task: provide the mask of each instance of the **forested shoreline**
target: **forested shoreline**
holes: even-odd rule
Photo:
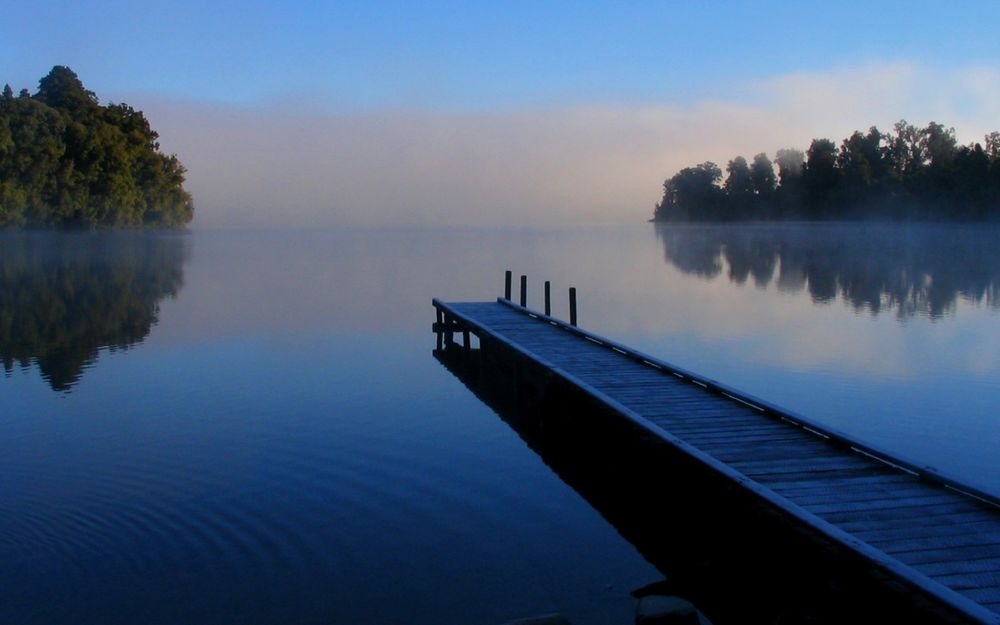
[[[683,169],[664,182],[662,199],[654,207],[654,221],[814,220],[863,219],[930,220],[1000,220],[1000,132],[987,133],[983,142],[958,146],[954,129],[932,122],[922,129],[901,120],[885,134],[873,126],[866,133],[856,131],[838,146],[830,139],[814,139],[806,152],[795,149],[778,149],[773,162],[766,153],[758,153],[749,163],[742,155],[729,161],[724,172],[716,163],[707,162]]]
[[[86,90],[77,75],[67,67],[57,66],[39,82],[39,90],[33,95],[23,88],[16,97],[8,84],[0,97],[0,228],[39,227],[84,228],[107,227],[179,227],[189,222],[194,214],[191,196],[183,187],[185,170],[176,156],[159,152],[158,135],[141,112],[124,103],[101,105],[93,92]]]

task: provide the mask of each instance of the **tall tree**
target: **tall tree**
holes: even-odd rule
[[[751,182],[753,191],[759,198],[767,198],[771,196],[776,188],[777,180],[772,162],[765,153],[759,153],[754,156],[750,169]]]
[[[733,218],[741,218],[749,216],[755,196],[753,190],[753,183],[750,169],[745,157],[739,156],[727,163],[726,171],[728,175],[723,186],[728,202],[729,212]]]
[[[886,154],[892,171],[898,181],[903,181],[913,177],[923,168],[926,162],[926,144],[924,140],[922,131],[904,120],[900,120],[894,126],[892,133],[888,133],[884,136],[887,146]]]
[[[807,158],[802,178],[804,198],[806,205],[807,216],[811,218],[826,218],[831,217],[835,199],[834,192],[838,182],[839,174],[837,167],[837,149],[834,143],[828,139],[814,139],[807,152]]]
[[[838,201],[847,208],[846,212],[853,213],[871,209],[873,203],[877,204],[885,201],[884,188],[888,173],[885,151],[882,145],[883,136],[874,125],[866,134],[856,131],[842,143],[836,162],[841,173],[841,182]]]
[[[724,197],[718,184],[722,176],[721,170],[715,163],[707,162],[695,166],[683,169],[664,183],[664,195],[656,210],[656,219],[674,220],[701,219],[715,220],[722,217],[721,211]]]
[[[86,90],[81,80],[72,70],[64,66],[55,66],[47,75],[39,81],[39,88],[34,98],[54,108],[61,109],[72,113],[81,109],[93,110],[98,107],[98,98],[92,91]]]

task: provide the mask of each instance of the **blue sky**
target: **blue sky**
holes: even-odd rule
[[[255,106],[305,99],[312,106],[342,110],[411,107],[458,110],[482,110],[589,103],[689,103],[703,97],[725,97],[728,90],[773,75],[895,60],[945,67],[955,64],[995,64],[1000,58],[1000,41],[991,25],[1000,24],[1000,2],[646,2],[601,4],[580,2],[280,2],[76,2],[9,3],[0,27],[4,80],[34,90],[38,79],[54,64],[70,65],[99,93],[124,94],[142,92],[182,99]]]
[[[648,218],[665,179],[684,166],[794,147],[805,149],[813,137],[837,141],[873,124],[884,130],[902,117],[921,126],[933,120],[955,127],[961,143],[975,141],[1000,124],[1000,2],[765,2],[354,2],[16,2],[0,0],[0,80],[31,91],[54,64],[69,65],[103,101],[126,102],[147,113],[165,151],[177,154],[188,169],[188,186],[196,200],[195,227],[367,224],[541,225],[583,221],[640,221]]]

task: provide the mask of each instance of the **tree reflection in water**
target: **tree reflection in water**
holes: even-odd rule
[[[1000,228],[994,225],[910,224],[748,224],[730,225],[656,224],[657,235],[664,246],[666,260],[685,273],[712,280],[727,270],[730,281],[741,285],[752,279],[756,286],[764,288],[773,282],[779,290],[789,292],[807,291],[815,303],[833,302],[838,296],[857,310],[876,314],[893,310],[901,320],[920,314],[936,319],[953,313],[959,298],[1000,309]]]
[[[17,364],[23,367],[36,366],[54,391],[67,391],[79,381],[85,369],[96,360],[101,347],[113,350],[126,349],[144,340],[157,320],[159,302],[165,297],[175,297],[183,285],[183,265],[189,253],[189,243],[184,235],[175,233],[103,233],[10,233],[0,237],[0,353],[5,372],[9,375]]]

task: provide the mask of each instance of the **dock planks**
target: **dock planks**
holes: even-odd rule
[[[759,400],[553,318],[501,299],[494,302],[452,303],[433,300],[445,325],[435,330],[473,333],[481,340],[500,341],[538,365],[563,378],[635,422],[696,457],[752,493],[777,506],[833,540],[860,553],[876,567],[950,607],[974,622],[1000,623],[1000,506],[994,497],[862,444]]]

